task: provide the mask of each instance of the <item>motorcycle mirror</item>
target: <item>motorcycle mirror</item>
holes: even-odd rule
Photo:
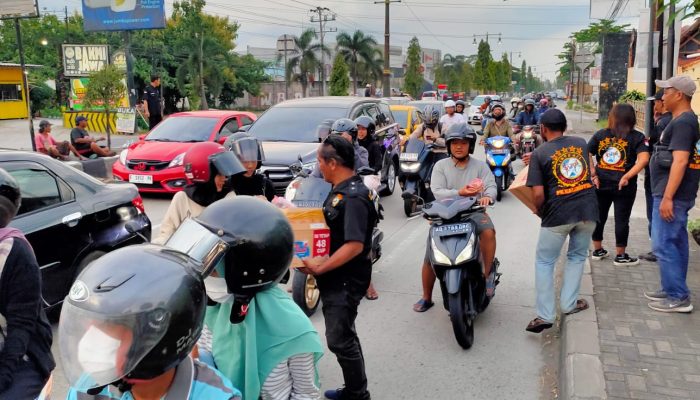
[[[483,134],[483,130],[477,130],[476,133],[477,135],[482,136],[483,136],[484,132]]]

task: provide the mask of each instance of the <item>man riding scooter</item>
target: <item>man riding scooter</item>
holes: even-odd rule
[[[535,101],[532,99],[526,99],[525,102],[525,109],[518,114],[514,123],[522,127],[529,125],[536,125],[539,119],[539,115],[535,107]]]
[[[440,112],[436,107],[429,105],[424,108],[423,117],[424,122],[417,127],[412,133],[409,139],[420,139],[426,142],[434,142],[441,138],[442,125],[439,121],[440,117]]]
[[[491,171],[484,161],[471,158],[476,144],[476,133],[465,123],[460,123],[452,126],[446,134],[446,145],[450,158],[441,160],[436,163],[432,172],[431,183],[433,192],[437,200],[458,196],[469,197],[477,197],[479,202],[482,206],[487,206],[493,203],[496,196],[496,185],[494,177]],[[483,255],[484,274],[486,281],[487,296],[493,297],[495,288],[495,276],[492,272],[492,265],[495,258],[496,246],[496,236],[494,226],[489,216],[484,211],[470,215],[477,226],[481,254]],[[431,268],[427,257],[423,260],[422,271],[423,297],[412,307],[417,312],[425,312],[434,305],[432,301],[432,293],[436,278],[434,271]]]

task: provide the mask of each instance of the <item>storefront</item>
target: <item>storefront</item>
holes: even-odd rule
[[[16,119],[27,118],[28,109],[22,83],[22,72],[19,64],[5,63],[0,63],[0,120],[5,119]]]

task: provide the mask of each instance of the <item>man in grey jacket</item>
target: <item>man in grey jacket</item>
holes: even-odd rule
[[[445,135],[446,145],[450,157],[439,161],[434,166],[431,178],[431,187],[436,200],[459,196],[468,197],[477,197],[479,203],[483,206],[491,205],[496,195],[496,184],[493,174],[483,161],[471,158],[476,142],[476,136],[473,130],[464,123],[452,125]],[[489,216],[484,212],[471,214],[470,219],[475,222],[479,239],[479,244],[484,264],[484,276],[486,277],[487,295],[493,296],[495,287],[495,275],[492,271],[492,265],[495,257],[496,245],[496,236],[494,226]],[[434,305],[432,301],[432,293],[436,277],[429,263],[426,247],[426,256],[423,263],[422,272],[423,296],[412,308],[417,312],[424,312]]]

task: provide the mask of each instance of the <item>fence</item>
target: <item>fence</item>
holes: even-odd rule
[[[635,128],[641,132],[645,132],[646,108],[646,101],[628,101],[633,107],[635,111],[636,117],[636,123]]]

